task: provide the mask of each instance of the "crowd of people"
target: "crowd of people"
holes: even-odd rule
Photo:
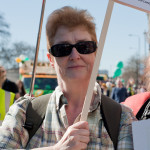
[[[30,97],[28,94],[24,96],[25,92],[21,81],[18,81],[17,84],[10,81],[6,78],[6,70],[1,65],[0,70],[0,87],[4,92],[8,91],[14,93],[15,99],[17,99],[11,107],[6,115],[4,113],[2,109],[0,109],[0,113],[4,120],[0,128],[0,149],[36,149],[40,150],[44,149],[55,150],[77,150],[90,149],[99,150],[104,149],[113,150],[133,150],[134,148],[132,130],[132,121],[138,121],[134,112],[134,106],[132,109],[126,101],[127,97],[133,97],[131,95],[135,94],[131,86],[125,87],[125,86],[119,77],[114,85],[110,81],[104,84],[95,82],[95,84],[92,95],[92,99],[90,104],[90,108],[87,108],[88,113],[87,120],[81,120],[81,114],[93,67],[96,55],[97,47],[96,26],[94,22],[94,19],[87,10],[84,10],[66,6],[52,12],[48,18],[46,25],[46,30],[47,46],[48,52],[47,57],[54,68],[57,75],[58,85],[52,94],[44,95],[37,98]],[[28,114],[29,110],[33,108],[35,103],[36,108],[32,114]],[[37,124],[34,124],[30,118],[33,114]],[[44,116],[40,116],[44,107],[45,108]],[[27,118],[29,118],[31,122],[27,123]]]
[[[111,98],[117,102],[120,103],[124,101],[127,97],[132,96],[137,94],[142,93],[147,91],[146,86],[142,84],[137,86],[135,85],[134,80],[133,78],[130,78],[126,84],[126,86],[123,80],[122,81],[121,77],[119,77],[113,80],[105,81],[98,81],[98,80],[96,81],[100,84],[102,93],[107,96]]]

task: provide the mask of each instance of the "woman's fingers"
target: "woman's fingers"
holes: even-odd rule
[[[72,127],[80,129],[85,129],[89,130],[88,122],[84,121],[80,121],[76,123],[71,126]]]
[[[57,146],[62,148],[62,147],[66,148],[66,146],[68,150],[70,149],[73,150],[79,149],[78,150],[86,149],[87,147],[87,145],[90,139],[89,136],[89,131],[88,122],[82,121],[80,122],[78,122],[68,127],[68,128],[61,140],[56,144]]]

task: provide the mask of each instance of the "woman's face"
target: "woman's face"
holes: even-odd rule
[[[95,58],[95,52],[90,54],[81,54],[77,51],[75,47],[74,46],[71,53],[69,56],[59,57],[53,57],[52,60],[54,64],[55,69],[58,77],[65,81],[76,80],[87,80],[87,82],[90,78]],[[57,44],[61,44],[65,43],[70,44],[75,44],[82,41],[92,41],[91,35],[86,31],[84,27],[81,26],[74,28],[69,29],[63,26],[58,29],[54,38],[54,45]]]

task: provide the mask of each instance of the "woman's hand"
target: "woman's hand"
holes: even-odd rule
[[[79,121],[81,122],[78,122],[68,127],[68,128],[61,140],[57,143],[54,147],[55,150],[77,150],[86,149],[87,147],[87,145],[90,139],[89,136],[89,131],[88,122],[84,121]]]

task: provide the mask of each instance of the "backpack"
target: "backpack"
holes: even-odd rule
[[[114,149],[116,150],[117,148],[118,139],[120,122],[121,114],[122,112],[121,105],[108,97],[104,95],[102,95],[101,100],[101,112],[104,123],[104,125],[114,145]],[[46,94],[48,95],[43,95],[34,99],[29,103],[26,113],[26,120],[24,125],[22,126],[27,130],[29,134],[29,138],[28,143],[30,140],[36,132],[41,125],[44,119],[48,102],[51,94]]]
[[[150,92],[142,92],[144,93],[140,93],[129,97],[121,104],[123,104],[129,107],[133,110],[133,113],[138,120],[142,120],[149,119],[150,117]]]

